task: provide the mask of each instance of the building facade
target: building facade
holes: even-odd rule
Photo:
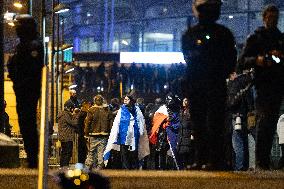
[[[70,16],[63,17],[64,25],[64,32],[65,40],[74,45],[74,52],[121,52],[125,51],[136,52],[162,52],[176,52],[180,51],[180,40],[182,33],[186,30],[187,26],[196,22],[191,10],[191,1],[181,0],[118,0],[84,0],[80,1],[68,0],[61,1],[71,6]],[[219,23],[223,24],[232,30],[238,44],[240,44],[244,42],[248,34],[252,32],[257,27],[262,25],[261,10],[267,4],[273,3],[279,6],[281,10],[284,8],[284,1],[278,0],[223,0],[222,13]],[[284,12],[281,11],[279,26],[282,31],[284,28]]]

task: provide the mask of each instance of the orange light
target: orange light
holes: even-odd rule
[[[24,6],[19,2],[15,2],[13,5],[17,8],[22,8]]]
[[[199,45],[203,44],[201,43],[203,42],[199,39],[195,42]]]

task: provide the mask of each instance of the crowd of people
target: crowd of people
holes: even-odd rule
[[[199,162],[197,151],[196,131],[193,126],[193,121],[191,117],[190,103],[190,99],[186,98],[182,99],[178,96],[171,93],[167,94],[164,99],[158,98],[148,104],[144,104],[143,98],[137,98],[137,93],[133,91],[122,99],[115,98],[111,99],[109,103],[102,95],[98,94],[93,97],[93,102],[81,101],[77,98],[75,91],[71,91],[70,99],[64,103],[64,111],[58,116],[58,135],[61,142],[60,165],[62,167],[68,166],[72,156],[72,151],[75,147],[78,154],[78,162],[83,164],[91,170],[110,169],[131,169],[180,170],[184,169],[193,170],[197,169],[196,162]],[[255,150],[256,125],[254,88],[251,87],[254,74],[253,72],[246,72],[238,75],[234,72],[227,81],[228,94],[226,105],[226,118],[224,134],[222,139],[223,144],[218,147],[224,150],[223,170],[230,170],[243,171],[255,169],[255,159],[252,155]],[[199,168],[202,170],[211,170],[204,164]],[[283,168],[283,160],[280,159],[278,169]],[[78,146],[74,145],[75,136],[78,137]],[[253,145],[249,145],[249,137],[252,138]]]
[[[182,63],[168,65],[154,64],[140,64],[132,63],[131,65],[114,62],[112,65],[107,65],[103,62],[97,67],[91,67],[88,63],[86,67],[80,67],[80,63],[74,63],[74,72],[73,74],[74,78],[74,82],[77,86],[76,91],[80,92],[80,93],[89,95],[92,94],[103,94],[108,99],[121,97],[121,93],[125,94],[131,91],[131,89],[135,89],[137,91],[141,94],[149,95],[150,94],[162,94],[164,95],[170,91],[176,91],[176,93],[181,95],[182,91],[181,86],[182,79],[184,75],[185,71],[186,65]]]
[[[85,131],[85,135],[91,138],[91,147],[85,164],[91,168],[113,168],[136,169],[140,168],[153,169],[166,169],[215,170],[233,170],[242,171],[250,168],[264,170],[271,169],[270,155],[278,118],[283,93],[283,47],[284,36],[277,27],[279,12],[278,8],[273,5],[266,7],[263,13],[264,26],[259,28],[248,39],[238,59],[234,38],[230,30],[216,22],[220,15],[221,1],[215,0],[200,1],[196,0],[193,4],[193,11],[198,19],[198,24],[188,29],[182,37],[182,50],[187,64],[187,68],[180,64],[170,66],[178,72],[165,71],[163,67],[152,74],[151,81],[147,82],[149,70],[141,74],[148,66],[137,69],[134,63],[130,66],[128,74],[124,75],[125,71],[123,64],[119,70],[117,64],[113,65],[109,72],[109,89],[115,88],[114,81],[121,81],[128,90],[134,89],[141,93],[154,92],[165,96],[165,101],[161,105],[161,99],[157,99],[158,104],[149,103],[145,108],[141,97],[135,101],[135,97],[127,92],[122,105],[118,104],[119,100],[113,99],[109,106],[101,95],[100,103],[94,101],[94,110],[87,112],[87,118],[96,119],[95,123],[87,119],[84,126],[88,129],[93,123],[94,130]],[[161,91],[165,82],[174,80],[169,79],[176,73],[181,74],[180,82],[175,85],[169,85],[169,91]],[[255,165],[251,165],[253,148],[249,148],[249,136],[255,143],[255,156]],[[181,105],[180,96],[184,97],[185,107]],[[97,76],[100,69],[104,70],[102,63],[97,70]],[[175,89],[179,84],[185,90]],[[279,163],[279,167],[283,168],[282,158]],[[97,116],[104,111],[105,115]],[[109,125],[101,126],[102,122]],[[180,80],[175,75],[174,79]],[[103,78],[107,74],[101,74]],[[157,79],[154,75],[160,75]],[[111,112],[111,108],[116,107]],[[107,94],[111,94],[110,90]]]
[[[284,68],[283,64],[284,52],[284,35],[277,27],[279,16],[279,9],[273,5],[267,6],[263,12],[263,27],[258,28],[247,40],[239,56],[237,54],[234,38],[230,30],[222,25],[216,23],[220,16],[222,0],[193,0],[193,12],[199,22],[187,30],[182,37],[182,51],[187,64],[174,64],[166,71],[164,66],[142,65],[137,66],[134,62],[128,69],[122,64],[114,63],[107,72],[103,62],[95,71],[88,66],[83,73],[81,66],[76,66],[74,78],[77,88],[70,91],[70,99],[64,103],[64,109],[58,116],[58,134],[61,144],[60,167],[65,167],[69,165],[74,147],[78,148],[78,162],[86,165],[90,170],[110,168],[121,169],[157,169],[162,170],[171,169],[180,170],[184,169],[195,170],[228,170],[245,171],[251,168],[259,170],[271,170],[271,151],[274,135],[278,132],[279,140],[283,154],[283,114],[280,109],[284,91]],[[40,92],[41,70],[43,66],[42,46],[38,39],[34,19],[30,17],[21,17],[16,27],[20,42],[17,48],[17,52],[11,59],[8,65],[9,75],[12,80],[17,102],[17,110],[20,128],[28,158],[28,167],[37,168],[38,142],[37,138],[36,113],[36,107]],[[96,92],[88,96],[91,101],[85,99],[79,100],[78,93],[87,92]],[[149,100],[144,105],[144,99],[152,94],[158,94],[160,98]],[[277,168],[283,168],[284,164],[282,155]],[[74,136],[78,137],[78,146],[74,145]],[[122,101],[120,87],[122,86],[123,102]],[[250,144],[255,141],[255,145]]]

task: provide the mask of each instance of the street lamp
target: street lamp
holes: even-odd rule
[[[55,14],[60,14],[61,13],[68,12],[70,9],[71,8],[67,5],[63,3],[60,3],[53,8],[55,9],[53,9]]]
[[[24,6],[19,2],[16,2],[12,4],[14,5],[13,6],[20,9]]]
[[[69,44],[66,44],[66,43],[62,45],[61,48],[62,51],[66,51],[72,49],[73,49],[73,45]]]
[[[28,0],[27,5],[24,6],[27,6],[27,13],[32,16],[32,0]],[[19,9],[22,9],[24,5],[25,4],[22,4],[19,0],[15,2],[14,1],[13,6]]]

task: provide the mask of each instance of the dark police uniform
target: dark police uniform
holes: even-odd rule
[[[240,57],[239,65],[241,69],[246,69],[250,67],[255,67],[255,86],[257,95],[256,98],[257,124],[256,151],[256,162],[257,166],[263,169],[269,169],[270,159],[270,155],[273,139],[275,133],[281,101],[284,91],[284,72],[283,59],[278,63],[274,62],[271,57],[272,57],[271,53],[273,50],[284,51],[284,36],[277,28],[273,29],[266,29],[263,27],[259,27],[248,39]],[[264,63],[268,65],[260,66],[256,65],[256,58],[260,55],[266,57]]]
[[[196,148],[195,162],[200,166],[206,164],[211,165],[213,169],[221,169],[222,166],[220,161],[224,159],[223,144],[224,121],[226,92],[226,77],[234,70],[236,59],[236,51],[234,38],[230,30],[223,26],[212,22],[207,22],[203,21],[188,29],[182,38],[182,50],[188,67],[186,75],[187,83],[185,91],[190,100],[190,111],[193,124],[193,129]]]
[[[31,169],[37,167],[38,157],[38,147],[39,145],[36,119],[37,103],[40,96],[41,86],[41,78],[43,63],[44,54],[43,47],[42,43],[37,36],[35,20],[31,17],[25,17],[17,19],[16,30],[17,34],[20,39],[20,43],[17,45],[15,54],[9,59],[8,66],[9,76],[13,82],[13,87],[16,97],[16,109],[17,109],[20,131],[23,137],[25,150],[27,154],[28,165]]]

